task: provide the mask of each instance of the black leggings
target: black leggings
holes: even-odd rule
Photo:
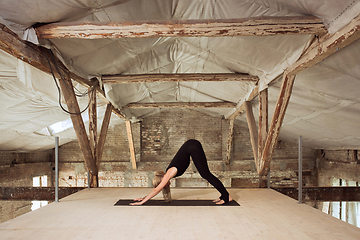
[[[211,173],[208,166],[206,157],[204,151],[200,142],[196,140],[192,139],[185,142],[179,150],[175,156],[171,164],[178,168],[180,175],[186,170],[190,163],[190,155],[201,177],[205,179],[221,193],[220,199],[224,200],[225,202],[229,202],[229,194],[220,180]],[[168,166],[171,167],[173,166]]]

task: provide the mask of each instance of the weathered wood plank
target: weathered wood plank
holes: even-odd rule
[[[258,173],[260,169],[260,167],[259,163],[262,156],[262,155],[267,136],[268,130],[268,90],[267,88],[265,89],[259,93],[259,117],[258,138],[258,159],[256,162],[256,166]],[[264,188],[268,187],[268,181],[267,176],[265,176],[259,175],[259,186],[260,188]]]
[[[250,136],[250,138],[252,146],[254,158],[256,165],[258,165],[258,135],[257,128],[253,112],[252,107],[252,105],[250,101],[246,101],[245,103],[246,115],[248,125]]]
[[[229,122],[229,132],[227,144],[227,151],[225,164],[229,165],[232,157],[233,143],[234,126],[234,119],[230,119]]]
[[[311,45],[302,57],[292,65],[287,68],[285,72],[286,75],[295,75],[304,70],[312,66],[313,66],[342,48],[348,45],[359,38],[360,38],[360,13],[356,18],[343,28],[337,32],[332,34],[327,34],[321,37]]]
[[[81,152],[83,153],[83,155],[87,169],[92,175],[96,175],[98,171],[91,149],[89,141],[83,120],[80,111],[78,103],[74,93],[73,85],[71,79],[69,79],[69,76],[64,74],[63,76],[63,80],[60,80],[60,86],[66,103],[68,108],[68,111],[74,114],[69,114],[72,121],[75,132],[77,137]]]
[[[0,200],[30,200],[28,201],[37,200],[41,200],[54,201],[55,199],[55,188],[53,187],[0,187]],[[84,187],[59,187],[59,197],[60,199],[74,193],[84,189]]]
[[[111,113],[113,106],[110,104],[108,104],[106,109],[100,132],[98,143],[97,148],[98,146],[98,149],[97,154],[98,152],[97,161],[97,168],[99,169],[102,157],[104,147],[107,133],[111,117]]]
[[[90,102],[88,110],[89,118],[89,142],[91,150],[93,156],[93,160],[98,170],[97,159],[98,155],[97,150],[97,115],[96,96],[95,92],[91,92],[89,95],[89,100]],[[93,187],[98,187],[98,173],[94,174],[90,174],[90,186]],[[90,87],[88,91],[91,91]]]
[[[131,158],[132,168],[135,169],[137,168],[136,164],[135,151],[134,147],[132,131],[131,126],[131,122],[128,120],[124,121],[126,122],[127,136],[128,134],[129,149]]]
[[[360,201],[360,187],[302,187],[302,201]],[[271,187],[275,190],[297,200],[298,200],[298,189],[289,187]]]
[[[282,84],[274,112],[269,129],[261,158],[259,162],[259,167],[258,171],[259,175],[265,176],[269,170],[271,159],[273,153],[276,145],[285,114],[290,98],[292,90],[295,77],[294,75],[284,75]]]
[[[258,159],[261,159],[262,154],[266,140],[267,135],[268,131],[268,89],[265,89],[259,93],[259,114],[258,141]],[[256,164],[257,169],[259,169],[259,160]]]
[[[227,102],[160,102],[156,103],[130,103],[124,106],[123,108],[235,108],[236,104],[235,103]]]
[[[206,37],[229,36],[264,36],[284,34],[316,34],[325,33],[326,29],[321,20],[314,16],[295,16],[283,17],[264,16],[239,19],[218,19],[196,20],[180,20],[148,21],[126,22],[90,22],[80,23],[76,22],[70,23],[55,23],[43,25],[36,28],[37,35],[40,39],[63,38],[78,38],[87,39],[110,38],[135,38],[158,37]]]
[[[225,73],[221,74],[150,74],[128,75],[102,75],[102,83],[105,84],[128,83],[141,83],[164,82],[182,82],[195,81],[199,82],[204,81],[213,81],[217,82],[222,81],[243,81],[256,82],[260,79],[256,76],[252,76],[247,74],[231,73]]]

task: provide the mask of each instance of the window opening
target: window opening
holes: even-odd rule
[[[344,201],[334,201],[330,202],[323,202],[323,206],[322,210],[323,212],[333,216],[345,222],[349,223],[358,227],[360,227],[360,202]],[[345,180],[343,179],[333,178],[332,181],[332,186],[359,186],[359,182]]]
[[[45,175],[41,176],[33,177],[33,187],[47,187],[47,179],[48,181],[47,175]],[[48,201],[42,201],[34,200],[33,202],[32,200],[32,205],[31,210],[33,211],[48,204]]]

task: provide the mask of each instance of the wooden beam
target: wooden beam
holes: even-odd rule
[[[70,74],[71,78],[85,86],[89,87],[93,84],[87,79],[85,79],[69,72],[59,59],[55,55],[54,58],[56,62],[51,62],[51,68],[50,67],[46,55],[43,53],[49,51],[45,48],[41,47],[26,41],[21,40],[16,34],[11,31],[4,25],[0,24],[0,49],[19,59],[40,70],[49,74],[51,74],[51,69],[55,69],[55,63],[56,64],[61,71]],[[60,78],[59,72],[54,71],[55,77]]]
[[[129,120],[126,120],[126,126],[128,138],[130,154],[131,158],[132,168],[135,169],[137,168],[136,163],[135,153],[133,139],[131,127],[131,124]]]
[[[102,157],[104,147],[107,133],[109,124],[110,123],[111,113],[113,106],[110,104],[108,104],[106,110],[102,124],[98,141],[98,146],[97,144],[98,149],[97,154],[98,154],[97,159],[97,168],[99,169]]]
[[[159,102],[157,103],[130,103],[124,106],[123,108],[133,108],[131,109],[138,108],[235,108],[236,104],[235,103],[227,102]]]
[[[266,140],[267,135],[268,131],[268,90],[267,88],[265,89],[259,93],[259,122],[258,131],[259,129],[258,138],[258,159],[262,159],[261,158]],[[259,160],[256,165],[257,169],[259,169]]]
[[[40,26],[35,29],[38,37],[41,39],[62,38],[78,38],[87,39],[110,38],[135,38],[158,37],[206,37],[229,36],[264,36],[284,34],[316,34],[325,33],[326,29],[321,20],[314,16],[295,16],[283,17],[264,16],[260,17],[255,17],[239,19],[217,19],[195,20],[175,20],[153,21],[121,22],[90,22],[80,23],[76,22],[68,23],[53,23]]]
[[[247,74],[231,73],[225,73],[221,74],[150,74],[128,75],[102,75],[102,83],[105,84],[130,83],[142,83],[165,82],[183,82],[194,81],[198,82],[207,81],[212,81],[216,82],[225,81],[247,81],[256,83],[260,79],[256,76],[252,76]]]
[[[229,132],[227,144],[227,151],[225,164],[229,165],[231,160],[232,154],[233,142],[234,126],[234,119],[230,119],[229,122]]]
[[[302,201],[360,201],[360,187],[302,187]],[[275,190],[297,200],[298,200],[298,188],[286,187],[271,187]]]
[[[242,103],[238,105],[238,106],[233,113],[226,117],[224,118],[227,119],[234,119],[244,112],[245,111],[245,107],[246,101],[250,101],[254,99],[258,94],[258,90],[259,88],[260,87],[256,86],[248,93],[248,96],[242,99]]]
[[[97,148],[97,115],[96,96],[95,92],[91,92],[89,95],[89,100],[90,102],[88,110],[89,118],[89,142],[91,150],[93,156],[93,160],[95,164],[97,169],[99,169],[96,163],[97,163],[97,155],[98,157]],[[94,174],[90,174],[90,186],[93,187],[98,187],[98,173]],[[91,91],[91,89],[88,90]]]
[[[319,37],[318,41],[314,41],[313,43],[308,49],[295,63],[290,66],[285,70],[284,75],[295,75],[308,68],[320,62],[327,57],[356,40],[360,37],[360,14],[356,18],[343,28],[337,32],[332,34],[326,34],[321,37]],[[234,113],[226,118],[235,118],[244,112],[245,107],[244,102]],[[254,98],[258,95],[258,91],[253,94],[253,98]],[[250,96],[246,101],[251,101],[252,99]]]
[[[287,68],[284,74],[287,75],[296,75],[300,72],[320,62],[337,51],[353,42],[354,41],[360,38],[360,13],[356,18],[343,28],[337,32],[332,34],[327,34],[321,37],[310,46],[307,51],[303,54],[301,58],[292,65]]]
[[[351,43],[360,37],[360,14],[357,17],[342,29],[333,34],[326,34],[317,41],[314,42],[300,59],[286,69],[283,75],[283,81],[269,130],[262,155],[258,171],[260,175],[266,175],[269,169],[271,159],[278,137],[285,113],[290,97],[295,77],[296,74],[316,64],[340,49]]]
[[[260,167],[259,163],[262,156],[263,151],[268,131],[268,90],[267,88],[265,89],[259,93],[259,112],[258,143],[258,161],[256,162],[256,166],[258,173],[260,169]],[[268,187],[268,181],[267,176],[259,175],[259,186],[260,188],[264,188]]]
[[[0,25],[0,49],[19,59],[36,68],[46,73],[52,74],[51,69],[56,69],[56,65],[62,73],[63,72],[71,77],[75,81],[87,87],[90,87],[94,84],[89,80],[81,77],[69,71],[57,57],[53,55],[50,51],[45,48],[20,39],[18,36],[1,23]],[[106,98],[104,91],[97,84],[95,87],[100,96],[105,103],[111,103]],[[127,119],[118,109],[113,108],[114,113],[122,119]],[[57,71],[52,71],[57,79],[61,77]],[[50,60],[55,59],[55,62]],[[52,57],[49,57],[51,53]]]
[[[68,111],[74,114],[70,114],[71,119],[73,124],[73,127],[77,136],[77,137],[81,152],[83,153],[83,155],[87,169],[92,175],[96,175],[98,171],[91,149],[88,137],[86,132],[84,123],[82,118],[77,100],[74,91],[73,85],[71,80],[68,75],[63,74],[63,80],[60,80],[60,86],[66,103],[68,108]]]
[[[254,158],[256,166],[258,165],[258,135],[257,128],[255,120],[252,109],[252,105],[250,101],[246,101],[245,103],[246,115],[248,125],[250,136],[250,138],[252,146]]]
[[[271,159],[273,153],[276,145],[282,124],[285,114],[290,98],[292,90],[295,77],[294,75],[284,75],[282,84],[274,112],[269,129],[261,158],[258,171],[259,175],[265,176],[269,170]]]
[[[0,187],[0,200],[25,200],[29,201],[36,200],[41,200],[54,201],[55,199],[55,188],[53,187]],[[85,188],[83,187],[59,187],[59,198],[62,198],[79,191]]]

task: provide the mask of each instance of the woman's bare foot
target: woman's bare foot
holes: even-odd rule
[[[214,201],[217,205],[221,205],[226,203],[225,202],[224,200],[220,200],[219,198],[219,201],[215,202],[215,199]],[[233,199],[229,194],[229,201],[230,203]]]
[[[220,201],[222,200],[219,198],[215,200],[212,201],[215,203],[219,202]]]

